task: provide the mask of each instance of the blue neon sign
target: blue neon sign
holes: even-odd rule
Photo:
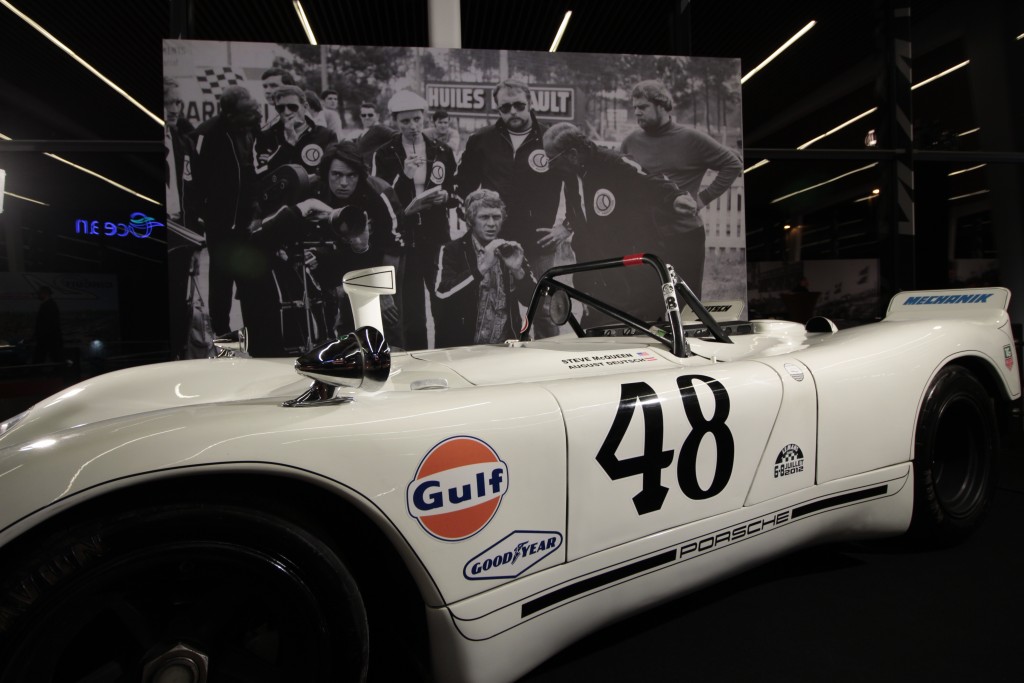
[[[75,222],[75,234],[98,235],[120,237],[132,236],[141,239],[150,237],[154,228],[164,227],[164,224],[141,212],[135,212],[130,215],[130,219],[128,223],[101,222],[97,220],[79,219]]]

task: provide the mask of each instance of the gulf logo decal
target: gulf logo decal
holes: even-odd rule
[[[459,541],[470,537],[482,530],[491,521],[509,485],[508,468],[491,447],[479,439],[466,436],[457,436],[445,440],[433,447],[420,463],[414,479],[407,488],[407,506],[409,512],[429,534],[442,541]]]

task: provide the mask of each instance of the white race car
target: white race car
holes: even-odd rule
[[[1022,393],[1004,288],[903,292],[892,299],[884,321],[840,331],[829,321],[742,320],[741,301],[703,306],[658,258],[640,255],[552,269],[541,280],[526,319],[542,304],[575,333],[529,342],[529,332],[502,344],[392,354],[381,333],[377,294],[393,291],[393,270],[377,269],[350,274],[346,283],[359,329],[294,360],[246,358],[240,340],[226,357],[155,365],[101,375],[56,394],[0,426],[0,682],[93,681],[351,681],[377,678],[397,663],[424,660],[421,673],[441,681],[513,681],[585,633],[798,547],[833,540],[911,533],[928,542],[955,541],[978,524],[991,494],[1000,421]],[[613,267],[652,267],[661,279],[666,322],[641,321],[565,283],[568,274]],[[584,330],[577,317],[581,305],[607,315],[613,323]]]

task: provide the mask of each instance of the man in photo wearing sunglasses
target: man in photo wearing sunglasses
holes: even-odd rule
[[[395,133],[395,130],[380,122],[376,106],[373,102],[363,101],[360,106],[360,122],[364,132],[356,139],[357,148],[362,157],[367,168],[372,167],[373,154],[380,146],[389,141]]]
[[[309,113],[305,93],[298,86],[284,85],[274,90],[274,108],[278,115],[277,120],[263,129],[257,137],[253,149],[254,166],[259,180],[280,166],[287,164],[301,165],[309,175],[315,174],[327,145],[337,141],[335,134],[327,128],[317,125]]]
[[[473,133],[467,140],[456,177],[457,193],[464,200],[474,191],[481,188],[497,191],[507,208],[508,215],[503,225],[503,237],[521,244],[527,260],[538,276],[557,262],[564,263],[573,261],[568,241],[572,233],[558,213],[563,186],[561,176],[550,171],[542,140],[547,127],[539,122],[533,110],[529,85],[515,80],[506,80],[497,84],[491,94],[499,118],[496,122]],[[532,323],[535,336],[539,338],[557,334],[557,327],[551,322],[546,309],[541,309]]]
[[[276,91],[280,88],[286,85],[296,85],[295,80],[289,72],[280,68],[275,67],[265,70],[261,75],[261,86],[263,95],[265,102],[265,108],[262,114],[264,124],[268,127],[276,121],[277,116],[274,110],[274,100]]]

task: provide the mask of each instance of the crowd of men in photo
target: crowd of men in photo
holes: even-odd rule
[[[575,123],[541,124],[533,110],[527,83],[508,79],[495,85],[491,94],[498,119],[462,140],[446,111],[431,111],[422,95],[403,89],[386,103],[391,126],[380,123],[374,102],[361,103],[362,135],[342,140],[337,93],[302,90],[286,71],[270,68],[262,76],[263,95],[276,115],[261,123],[260,104],[244,86],[230,86],[220,95],[218,114],[193,129],[180,116],[182,105],[176,81],[164,79],[169,220],[203,237],[209,254],[209,320],[215,337],[229,332],[233,296],[237,297],[253,356],[292,355],[352,329],[353,321],[341,282],[345,272],[372,266],[393,264],[398,274],[398,294],[381,300],[385,335],[393,347],[410,350],[516,339],[523,325],[520,305],[528,304],[539,275],[554,265],[651,251],[670,264],[699,296],[704,264],[705,234],[699,211],[732,185],[743,169],[737,154],[709,136],[672,120],[673,99],[659,81],[641,81],[631,91],[638,128],[614,151],[593,143]],[[663,314],[656,297],[648,297],[651,310],[637,310],[628,283],[614,270],[583,274],[577,285],[613,305],[631,305],[632,314],[654,320]],[[187,268],[171,260],[171,297],[183,298],[189,290]],[[558,334],[557,328],[543,306],[530,323],[534,339]],[[715,174],[707,187],[700,187],[709,168]],[[187,329],[187,312],[178,321]]]

